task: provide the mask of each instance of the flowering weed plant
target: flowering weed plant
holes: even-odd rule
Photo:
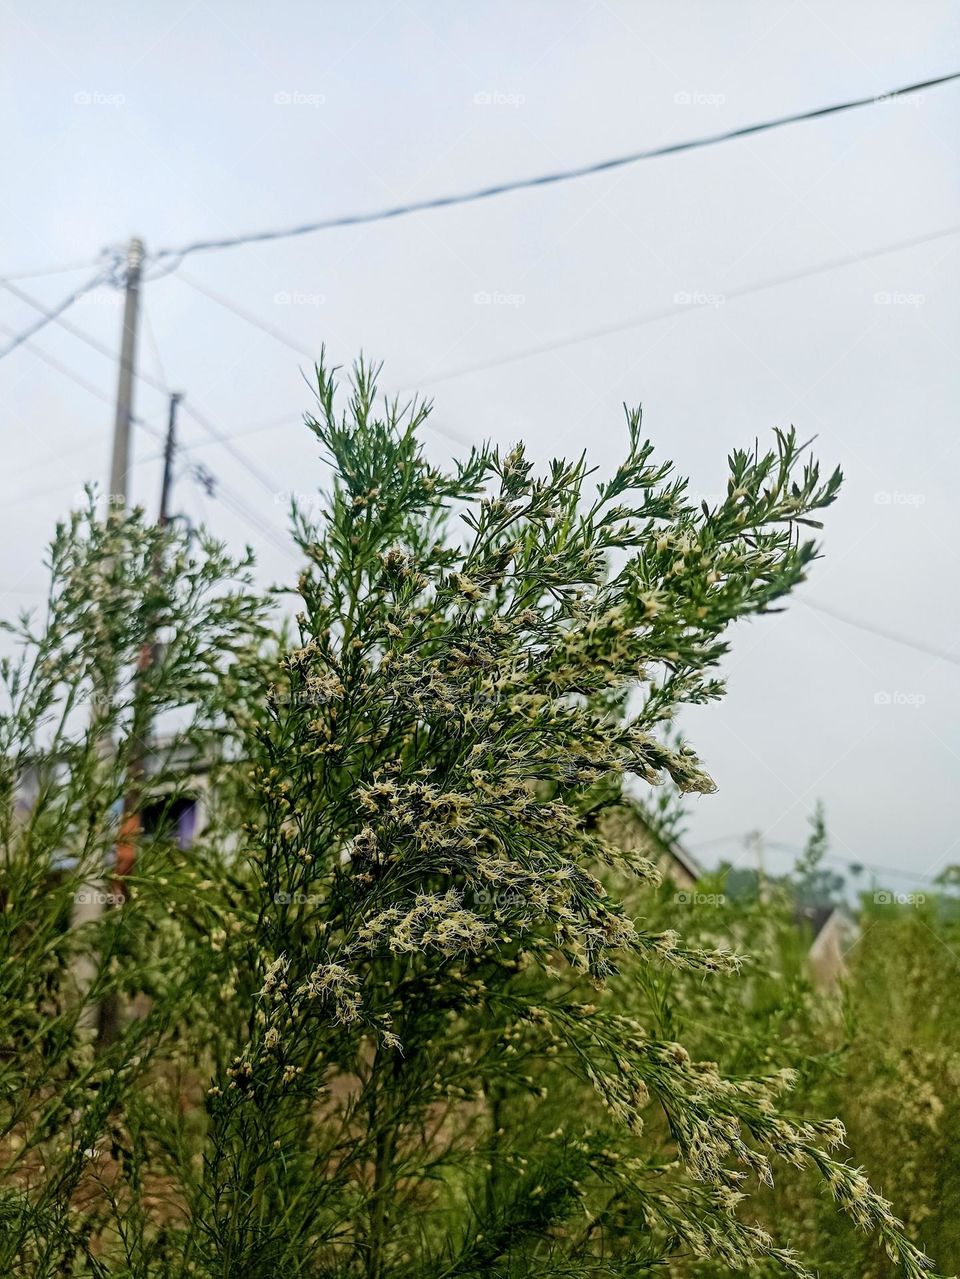
[[[653,854],[611,840],[603,815],[634,784],[710,793],[711,777],[670,727],[678,708],[722,696],[717,670],[731,622],[777,608],[818,554],[806,531],[839,491],[840,473],[823,476],[792,430],[776,433],[772,452],[734,451],[723,501],[699,506],[643,437],[639,412],[627,412],[624,462],[600,482],[582,458],[536,472],[522,449],[477,448],[448,471],[427,462],[417,436],[429,406],[377,402],[376,370],[360,362],[342,408],[333,373],[321,362],[312,430],[335,477],[317,513],[291,512],[302,558],[293,635],[268,624],[267,604],[217,545],[147,529],[138,515],[63,529],[56,542],[47,622],[20,630],[24,659],[9,671],[12,707],[2,724],[6,778],[2,979],[10,1038],[0,1057],[1,1262],[18,1275],[308,1277],[629,1276],[710,1258],[731,1268],[807,1275],[804,1260],[749,1219],[750,1190],[773,1182],[778,1163],[806,1169],[909,1279],[933,1272],[883,1199],[841,1154],[842,1124],[793,1113],[791,1070],[739,1073],[697,1059],[665,1032],[669,1017],[639,1018],[622,992],[674,971],[711,983],[736,983],[740,959],[729,944],[698,945],[644,917],[659,871]],[[165,710],[180,716],[166,767],[137,777],[135,804],[182,784],[184,748],[213,763],[209,822],[189,852],[144,836],[121,896],[88,927],[64,924],[64,883],[49,883],[53,854],[71,851],[66,892],[100,874],[115,835],[108,815],[130,792],[130,758]],[[14,813],[15,778],[36,758],[58,769],[25,818]],[[70,727],[80,688],[105,690],[106,719]],[[112,995],[121,1007],[111,1035],[91,1033],[89,1014]],[[137,652],[160,633],[163,657],[138,677]]]

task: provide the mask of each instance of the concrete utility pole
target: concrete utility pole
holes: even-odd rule
[[[136,693],[133,728],[134,740],[128,767],[127,783],[117,840],[110,898],[113,904],[120,905],[126,897],[125,881],[133,872],[142,831],[141,801],[150,747],[151,722],[149,714],[144,714]],[[169,502],[173,479],[173,462],[176,449],[176,412],[183,394],[174,392],[170,394],[168,422],[164,454],[164,466],[157,524],[160,529],[165,528],[170,519]],[[118,998],[109,994],[100,1004],[98,1034],[101,1044],[111,1043],[119,1031],[121,1011]],[[146,674],[157,659],[158,647],[155,640],[149,638],[141,647],[135,679],[137,688],[142,687]],[[160,559],[155,562],[155,573],[160,571]]]
[[[107,511],[126,509],[128,476],[139,314],[139,293],[145,245],[134,236],[128,246],[124,279],[125,295],[114,431]],[[100,918],[104,913],[110,894],[110,876],[99,874],[78,894],[73,911],[73,924],[77,925]],[[109,996],[97,1006],[85,1008],[80,1023],[84,1028],[97,1031],[99,1040],[106,1043],[115,1036],[118,1020],[118,1005],[115,997]],[[80,994],[84,996],[96,978],[100,959],[87,955],[78,961],[75,975]],[[105,757],[113,754],[114,743],[108,735],[98,745]],[[100,689],[101,696],[111,694],[114,690]]]
[[[164,528],[169,520],[169,500],[172,487],[173,460],[176,448],[176,416],[179,403],[182,398],[182,393],[176,392],[170,394],[168,423],[164,455],[164,466],[161,490],[158,524]]]
[[[133,399],[136,370],[136,348],[139,313],[139,295],[144,246],[141,240],[135,237],[130,240],[127,252],[125,282],[125,299],[113,445],[110,479],[109,500],[111,506],[125,507],[127,495],[127,474],[129,469],[130,429],[133,412]]]

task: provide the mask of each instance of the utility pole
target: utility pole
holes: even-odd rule
[[[141,809],[143,788],[150,748],[151,721],[148,704],[143,700],[144,682],[158,655],[157,641],[150,636],[141,646],[135,678],[134,713],[132,728],[133,742],[127,771],[126,788],[116,844],[115,857],[110,896],[113,904],[120,905],[126,898],[126,880],[133,872],[142,831]],[[161,531],[169,522],[169,502],[173,478],[173,463],[176,447],[176,414],[182,393],[171,393],[164,453],[164,465],[157,524]],[[102,1045],[112,1042],[118,1033],[120,1022],[120,1006],[116,995],[110,994],[102,1001],[99,1009],[98,1038]],[[159,550],[154,562],[154,572],[159,573],[161,564]]]
[[[168,506],[172,483],[173,460],[176,448],[176,416],[179,403],[182,398],[182,393],[174,392],[170,397],[167,433],[165,442],[163,478],[162,482],[158,523],[161,528],[167,525],[169,518]]]
[[[140,716],[135,708],[135,739],[128,770],[128,782],[116,852],[115,869],[117,896],[123,896],[123,879],[132,872],[136,856],[136,848],[142,829],[140,802],[149,748],[150,723],[148,718],[139,723]],[[176,446],[176,423],[177,409],[183,394],[175,392],[170,395],[168,421],[164,454],[164,466],[157,524],[160,529],[165,528],[169,520],[169,500],[172,487],[173,462]],[[141,646],[136,675],[136,686],[140,688],[150,668],[157,661],[158,647],[155,639],[150,637]],[[155,575],[161,569],[159,553],[154,562]]]
[[[107,513],[126,508],[134,385],[136,373],[136,346],[139,315],[139,293],[145,245],[135,236],[128,244],[124,277],[125,295],[113,443],[109,484]],[[73,911],[74,926],[101,918],[111,897],[112,882],[109,876],[98,875],[78,894]],[[84,1010],[80,1023],[87,1029],[96,1029],[100,1042],[107,1042],[115,1035],[118,1018],[118,1006],[115,996],[109,996],[98,1005]],[[77,965],[76,978],[81,994],[85,994],[96,978],[99,960],[85,956]],[[115,746],[111,736],[105,735],[98,747],[106,758],[113,754]],[[99,688],[100,696],[112,696],[114,689]]]
[[[136,349],[139,312],[139,296],[142,266],[144,257],[144,244],[134,236],[130,241],[126,258],[124,311],[110,480],[109,501],[111,506],[125,507],[127,496],[127,475],[129,467],[130,429],[133,412],[133,397],[136,372]]]

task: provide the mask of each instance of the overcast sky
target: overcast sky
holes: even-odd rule
[[[787,866],[817,797],[825,802],[834,856],[910,871],[890,883],[906,892],[960,857],[958,666],[849,626],[814,604],[958,653],[958,234],[877,256],[875,251],[960,226],[956,146],[960,84],[568,183],[367,226],[194,256],[146,287],[140,367],[156,384],[180,389],[217,432],[230,432],[248,467],[183,415],[182,441],[224,486],[213,500],[183,473],[174,506],[237,544],[253,541],[268,579],[289,576],[293,564],[270,538],[284,525],[286,492],[311,493],[324,475],[299,416],[312,404],[302,376],[322,341],[339,363],[363,351],[385,361],[385,389],[419,388],[436,398],[428,449],[441,462],[465,439],[524,440],[537,459],[586,448],[602,470],[614,466],[624,443],[622,402],[643,403],[646,432],[704,496],[721,491],[727,451],[792,422],[848,478],[825,531],[825,555],[787,613],[737,627],[725,702],[686,714],[683,724],[720,786],[693,806],[688,843],[707,861],[742,854],[741,834],[764,830],[771,869]],[[4,55],[0,277],[9,278],[75,263],[75,270],[13,281],[49,307],[86,280],[100,251],[140,234],[149,251],[396,204],[553,171],[895,88],[960,69],[956,6],[939,2],[674,3],[334,3],[227,0],[126,4],[7,0],[1,12]],[[44,542],[85,482],[107,479],[116,366],[67,331],[53,325],[0,362],[3,435],[0,609],[6,616],[39,600]],[[102,288],[76,303],[64,318],[113,350],[119,338],[120,296]],[[132,499],[156,505],[158,441],[139,430],[133,441]],[[37,318],[27,303],[0,289],[0,344]],[[167,410],[163,390],[141,384],[135,410],[160,430]],[[289,347],[199,290],[208,290],[289,340]],[[867,253],[867,260],[803,275]],[[89,384],[77,386],[46,355]]]

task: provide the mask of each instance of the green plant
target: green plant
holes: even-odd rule
[[[33,653],[78,653],[88,685],[115,688],[126,670],[143,725],[165,704],[190,707],[194,750],[216,743],[222,811],[189,857],[158,844],[141,850],[124,904],[50,957],[45,970],[58,993],[73,951],[92,956],[94,975],[75,1008],[117,992],[146,1002],[96,1054],[80,1041],[77,1012],[51,1011],[29,975],[18,999],[36,1020],[29,1054],[12,1057],[33,1101],[6,1109],[0,1130],[20,1142],[9,1153],[0,1258],[24,1274],[434,1277],[640,1274],[688,1255],[807,1273],[799,1257],[741,1214],[751,1180],[770,1183],[777,1162],[818,1171],[840,1207],[916,1279],[931,1268],[860,1171],[834,1157],[843,1126],[797,1115],[785,1100],[795,1074],[693,1059],[673,1036],[664,972],[731,984],[740,961],[725,945],[698,946],[631,913],[653,914],[653,862],[602,837],[600,819],[630,778],[704,792],[714,787],[693,751],[668,736],[676,708],[722,695],[715,671],[731,621],[770,610],[798,583],[817,551],[799,532],[838,493],[840,474],[822,479],[791,431],[777,433],[773,453],[733,452],[725,500],[699,508],[641,435],[640,413],[627,413],[627,457],[610,478],[592,487],[586,461],[555,462],[538,478],[522,450],[478,449],[448,473],[427,463],[416,440],[427,406],[376,405],[376,370],[358,364],[346,410],[339,411],[333,374],[320,363],[314,431],[335,474],[321,517],[293,516],[303,560],[296,642],[270,641],[257,598],[217,586],[231,569],[212,545],[192,568],[135,518],[90,532],[115,586],[144,599],[118,610],[109,589],[79,595],[68,638],[55,606],[45,632],[24,635]],[[38,867],[95,802],[98,859],[113,839],[106,815],[125,788],[137,734],[111,709],[118,751],[100,751],[107,725],[84,729],[66,781],[46,790],[27,827],[51,826],[41,845],[7,824],[12,864]],[[25,709],[44,702],[30,673],[16,676],[13,712],[4,723],[8,777],[38,747],[22,745]],[[134,654],[155,633],[159,617],[185,661],[136,684]],[[3,980],[10,983],[31,943],[13,893]],[[174,614],[170,603],[196,581],[213,591],[216,607]],[[104,657],[90,657],[105,612],[118,618]],[[646,1023],[623,995],[640,987],[654,1010]],[[170,568],[161,592],[144,569],[158,557]],[[35,915],[54,907],[37,882],[28,897]],[[68,559],[90,554],[67,536]]]

